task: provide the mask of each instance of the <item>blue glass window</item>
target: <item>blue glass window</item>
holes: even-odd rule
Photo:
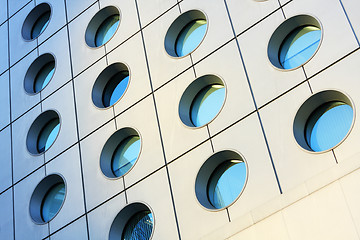
[[[105,19],[98,29],[95,38],[95,44],[97,47],[102,45],[109,41],[110,39],[115,33],[118,27],[119,23],[119,14],[115,14]]]
[[[208,197],[210,202],[216,209],[220,209],[225,207],[232,203],[240,194],[245,184],[246,178],[246,166],[244,162],[240,160],[229,160],[219,165],[212,174],[209,180],[208,185]]]
[[[303,26],[296,29],[289,34],[285,39],[280,49],[279,58],[280,62],[284,69],[291,69],[299,66],[306,62],[314,54],[317,49],[320,42],[321,36],[321,31],[318,27],[314,26]]]
[[[44,222],[47,222],[51,220],[57,213],[60,209],[64,200],[65,196],[65,184],[63,183],[59,183],[52,187],[46,194],[43,200],[41,210],[41,215]]]
[[[312,150],[317,152],[327,150],[334,147],[336,145],[345,137],[350,130],[353,118],[353,111],[352,107],[343,102],[333,101],[322,105],[315,110],[310,116],[306,125],[305,133],[307,142],[309,146]]]
[[[115,176],[119,177],[125,174],[133,166],[137,159],[140,151],[141,142],[139,136],[132,136],[123,140],[116,149],[113,155],[112,160],[112,170]]]
[[[153,227],[153,217],[151,212],[147,210],[146,211],[142,211],[137,213],[133,216],[131,218],[126,224],[125,228],[122,235],[122,240],[146,240],[150,239],[152,233]]]
[[[47,123],[41,131],[38,138],[38,145],[37,143],[38,152],[41,153],[47,150],[52,145],[56,138],[58,134],[60,127],[60,123],[59,118],[55,118]]]
[[[108,107],[113,105],[114,104],[121,98],[125,91],[128,85],[129,79],[129,72],[127,71],[123,71],[114,75],[109,81],[105,87],[103,94],[103,103],[104,107]]]
[[[194,20],[185,26],[181,31],[179,35],[175,44],[176,53],[179,57],[184,56],[188,54],[194,50],[201,42],[205,35],[207,27],[207,23],[206,20]]]
[[[54,73],[55,67],[55,63],[56,62],[52,61],[48,63],[42,68],[41,68],[35,79],[34,84],[34,92],[36,93],[40,91],[48,84],[52,77]]]
[[[51,13],[51,11],[47,11],[38,18],[33,26],[31,33],[31,39],[35,39],[36,38],[44,31],[47,26],[48,25]]]
[[[225,89],[223,85],[218,84],[214,84],[208,86],[204,88],[197,94],[192,103],[190,110],[191,120],[193,124],[197,127],[205,125],[209,122],[217,115],[221,108],[223,104],[225,97]]]

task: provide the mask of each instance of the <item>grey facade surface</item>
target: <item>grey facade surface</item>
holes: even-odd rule
[[[357,117],[360,110],[359,78],[360,74],[360,16],[357,12],[360,5],[358,0],[115,0],[0,0],[0,129],[0,239],[108,239],[111,225],[118,213],[131,203],[143,203],[151,209],[154,217],[153,239],[208,239],[282,239],[286,240],[307,239],[360,239],[360,123]],[[350,132],[340,144],[328,151],[317,153],[304,150],[295,140],[293,130],[294,118],[299,108],[310,96],[325,90],[337,90],[351,99],[355,116]],[[200,204],[195,194],[195,182],[198,171],[209,157],[222,150],[231,150],[240,153],[246,162],[248,171],[246,184],[242,193],[234,203],[222,210],[208,210]],[[311,59],[300,67],[292,70],[281,70],[273,67],[268,57],[268,43],[276,28],[287,19],[302,14],[312,16],[320,22],[322,33],[320,47]],[[202,127],[194,128],[184,125],[179,116],[179,101],[186,88],[197,78],[209,74],[220,76],[226,88],[226,98],[220,113],[209,123]],[[114,132],[125,127],[135,128],[141,138],[140,155],[134,167],[124,176],[114,179],[105,176],[100,169],[100,155],[105,143]],[[170,56],[164,48],[165,36],[172,22],[181,14],[194,9],[202,11],[207,16],[208,26],[204,39],[195,51],[185,57],[177,58]],[[41,224],[34,222],[29,213],[30,198],[40,181],[50,174],[60,174],[66,183],[66,197],[58,214],[49,223]],[[123,63],[129,68],[130,78],[129,86],[120,101],[108,108],[100,109],[92,102],[92,88],[99,74],[108,66],[117,62]],[[43,154],[32,155],[27,149],[26,140],[30,126],[39,115],[49,110],[55,110],[60,116],[61,128],[54,144]],[[93,16],[106,6],[114,6],[120,10],[120,24],[113,38],[103,46],[91,48],[85,43],[85,31]],[[38,94],[27,94],[24,88],[24,78],[29,67],[35,59],[45,53],[53,54],[56,61],[55,72],[49,84]],[[33,8],[44,2],[51,6],[52,13],[48,26],[40,36],[32,41],[24,40],[21,31],[26,17]]]

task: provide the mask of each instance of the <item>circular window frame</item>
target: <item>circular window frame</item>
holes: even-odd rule
[[[91,92],[91,101],[94,107],[100,110],[106,110],[113,107],[114,106],[124,97],[130,85],[132,80],[131,75],[131,71],[129,67],[126,63],[120,62],[116,62],[109,65],[99,74],[94,83]],[[108,83],[112,78],[114,75],[124,71],[127,71],[129,74],[129,78],[127,86],[122,95],[115,103],[107,107],[104,106],[103,101],[103,97],[104,91]]]
[[[95,13],[89,22],[86,28],[84,36],[85,45],[91,49],[97,49],[102,47],[109,43],[116,34],[119,28],[122,21],[122,15],[121,10],[116,6],[110,5],[101,9],[96,13]],[[119,16],[119,23],[114,33],[109,40],[105,43],[99,46],[96,46],[96,35],[101,24],[109,17],[116,14],[120,15]]]
[[[62,120],[61,116],[57,110],[53,109],[50,109],[45,111],[38,115],[32,123],[28,130],[26,140],[26,148],[29,154],[33,156],[39,156],[43,154],[49,150],[57,140],[60,134],[62,126]],[[43,129],[52,119],[56,118],[57,116],[60,124],[58,133],[52,144],[51,144],[49,148],[39,154],[37,147],[39,135]]]
[[[316,154],[320,154],[328,152],[334,149],[344,142],[351,132],[353,128],[356,118],[356,109],[353,101],[349,95],[337,89],[326,89],[314,93],[309,97],[298,107],[296,112],[293,118],[293,123],[292,134],[294,138],[296,144],[299,148],[308,153]],[[338,101],[343,102],[350,106],[353,111],[353,117],[351,125],[347,133],[343,139],[331,148],[321,151],[315,151],[311,149],[306,140],[305,131],[307,124],[309,118],[316,109],[324,104],[334,101]]]
[[[24,21],[21,30],[21,35],[24,41],[29,42],[36,40],[36,39],[44,33],[51,21],[53,14],[53,9],[52,5],[48,2],[44,2],[37,5],[29,12]],[[37,37],[33,38],[32,37],[32,30],[36,22],[45,12],[50,11],[49,23],[48,24],[45,28]]]
[[[220,76],[213,74],[207,74],[199,77],[192,81],[185,89],[179,99],[178,104],[178,110],[177,112],[178,118],[183,126],[192,129],[199,129],[204,127],[208,125],[216,119],[219,114],[220,114],[226,103],[227,95],[228,94],[226,82]],[[203,88],[215,84],[219,84],[224,86],[225,90],[225,95],[223,103],[217,114],[207,123],[201,126],[196,126],[192,123],[191,116],[191,110],[192,104],[195,98]]]
[[[135,166],[141,156],[142,152],[143,144],[143,139],[140,133],[136,128],[132,127],[124,127],[114,132],[106,141],[102,148],[99,161],[99,164],[102,175],[107,179],[112,180],[116,180],[120,179],[128,174]],[[139,153],[135,162],[127,172],[120,176],[115,175],[112,170],[112,160],[114,153],[117,148],[121,143],[123,141],[127,138],[133,136],[137,135],[140,139],[140,148]]]
[[[206,159],[203,163],[199,169],[195,178],[194,185],[194,189],[195,197],[197,201],[200,206],[208,211],[212,212],[216,212],[221,211],[228,208],[234,204],[241,196],[246,188],[249,177],[249,167],[246,159],[241,153],[234,149],[225,149],[217,152],[213,153],[208,157]],[[209,181],[214,172],[219,166],[227,161],[236,159],[239,159],[245,163],[246,171],[246,175],[245,179],[244,184],[241,191],[235,199],[228,205],[222,208],[215,208],[210,201],[208,197],[208,187]]]
[[[36,186],[33,190],[29,203],[29,214],[31,219],[35,224],[39,225],[43,225],[48,223],[54,219],[55,219],[61,210],[66,200],[67,195],[68,187],[67,183],[64,177],[59,173],[52,173],[52,174],[45,176]],[[65,195],[61,205],[59,209],[55,215],[49,220],[48,221],[44,221],[42,217],[42,203],[48,191],[58,183],[63,183],[65,186]]]
[[[108,239],[111,240],[122,238],[122,235],[125,228],[130,219],[137,213],[143,211],[149,211],[152,213],[153,219],[153,226],[151,235],[149,239],[150,240],[153,238],[155,230],[156,224],[156,219],[155,214],[153,210],[147,203],[141,201],[139,202],[133,202],[128,204],[120,210],[118,214],[115,217],[110,227]]]
[[[275,30],[268,41],[267,48],[267,57],[269,64],[277,70],[285,72],[292,71],[300,68],[305,65],[316,55],[320,48],[322,44],[324,33],[324,29],[322,24],[320,20],[316,17],[310,14],[298,14],[300,15],[295,15],[291,17],[284,20]],[[296,67],[287,69],[282,66],[280,62],[279,55],[280,50],[283,43],[287,36],[293,31],[297,28],[309,25],[317,27],[321,30],[321,37],[318,45],[312,56],[303,63]]]
[[[198,49],[203,42],[207,35],[209,29],[210,23],[209,19],[206,13],[199,9],[193,9],[180,14],[172,23],[171,23],[166,32],[164,39],[164,45],[163,49],[168,56],[174,59],[179,59],[184,58],[188,56]],[[182,56],[178,56],[176,52],[176,43],[180,33],[187,25],[193,21],[199,20],[200,19],[206,19],[207,27],[204,35],[197,47],[187,54]]]
[[[41,92],[49,85],[53,78],[56,72],[57,66],[57,62],[56,58],[54,54],[49,52],[50,53],[45,53],[36,58],[31,64],[28,69],[26,73],[24,78],[24,82],[23,86],[24,86],[25,93],[32,96],[35,95],[39,94]],[[35,81],[37,76],[43,68],[46,65],[54,60],[55,65],[54,68],[54,72],[51,78],[44,88],[37,92],[34,91],[34,87]]]

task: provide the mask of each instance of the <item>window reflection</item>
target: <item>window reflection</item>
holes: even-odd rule
[[[119,24],[119,18],[120,18],[119,14],[115,14],[105,19],[103,23],[100,26],[96,34],[95,39],[95,43],[96,47],[100,46],[104,44],[110,40],[110,39],[115,33]]]
[[[128,85],[129,79],[129,72],[127,71],[123,71],[114,75],[109,81],[105,87],[103,95],[103,103],[104,107],[108,107],[113,105],[114,104],[121,98],[125,91]]]
[[[52,61],[48,63],[42,68],[41,69],[37,75],[34,82],[34,91],[35,93],[39,92],[48,84],[52,77],[54,73],[55,67],[55,63],[56,62]]]
[[[60,124],[59,117],[48,122],[45,126],[41,131],[39,135],[37,148],[38,146],[38,152],[41,153],[45,151],[50,148],[51,144],[52,145],[56,138],[58,134],[60,128]]]
[[[153,227],[153,217],[151,212],[147,210],[146,211],[142,211],[137,213],[127,222],[121,239],[124,240],[146,240],[150,239],[152,233]]]
[[[32,29],[31,34],[31,39],[35,39],[36,38],[44,31],[47,26],[48,25],[51,13],[51,11],[47,11],[38,18],[35,23]]]
[[[46,194],[43,200],[41,210],[41,215],[43,219],[44,222],[47,222],[51,220],[57,213],[60,209],[64,200],[65,196],[65,184],[63,183],[59,183],[51,188]]]

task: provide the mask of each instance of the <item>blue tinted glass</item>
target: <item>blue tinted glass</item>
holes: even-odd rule
[[[117,14],[113,15],[104,20],[104,21],[100,26],[96,34],[95,41],[96,46],[100,46],[104,44],[110,40],[110,39],[114,34],[119,24],[119,16],[120,15]]]
[[[133,216],[131,218],[127,223],[123,232],[122,239],[123,240],[146,240],[150,239],[152,233],[153,227],[153,217],[151,212],[149,211],[141,211],[143,212],[139,212]]]
[[[64,200],[65,196],[65,185],[63,182],[52,187],[45,196],[42,203],[41,214],[44,222],[47,222],[53,218],[57,213],[60,209]]]
[[[38,18],[33,27],[31,33],[31,38],[33,39],[37,37],[44,31],[47,26],[49,22],[51,12],[49,11],[47,12],[46,12]]]
[[[116,149],[112,158],[112,170],[115,176],[119,177],[123,175],[133,166],[137,159],[140,151],[141,142],[139,136],[131,136],[122,141]]]
[[[36,77],[34,83],[34,92],[36,93],[40,91],[48,84],[52,77],[54,73],[55,67],[55,62],[51,62],[47,64],[39,71],[39,72]]]
[[[58,134],[60,127],[60,123],[58,118],[51,120],[41,131],[38,138],[38,152],[41,153],[47,150],[52,145],[56,138]]]
[[[121,98],[125,91],[128,85],[129,79],[129,74],[127,71],[123,71],[114,75],[107,84],[104,90],[103,97],[103,103],[104,107],[108,107],[113,105],[114,104]]]
[[[197,127],[205,125],[209,122],[217,115],[221,108],[223,104],[225,97],[225,90],[224,86],[217,84],[213,84],[202,89],[196,96],[193,102],[190,110],[192,123]]]
[[[207,27],[207,23],[206,20],[196,20],[191,22],[182,29],[180,33],[176,42],[176,52],[179,57],[184,56],[188,54],[194,50],[201,42],[206,32]]]
[[[233,202],[237,198],[241,192],[245,184],[246,176],[246,166],[244,162],[240,160],[231,160],[222,164],[216,168],[214,172],[211,176],[209,180],[208,187],[208,195],[210,203],[216,208],[219,209],[227,206]]]
[[[309,118],[308,122],[306,126],[306,137],[309,147],[314,151],[322,151],[327,150],[333,147],[339,143],[347,134],[350,129],[352,123],[353,117],[353,109],[348,105],[342,102],[331,102],[321,106],[314,111]]]
[[[291,69],[299,66],[306,62],[313,55],[317,49],[320,42],[321,36],[321,31],[318,27],[312,26],[304,26],[296,29],[287,36],[282,45],[280,51],[279,57],[281,65],[286,69]]]

